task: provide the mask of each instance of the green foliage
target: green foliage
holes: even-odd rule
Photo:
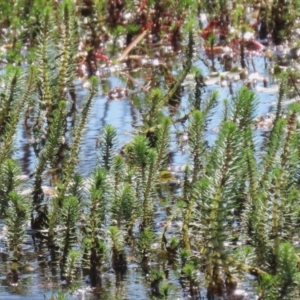
[[[150,277],[151,292],[153,296],[162,296],[161,283],[165,277],[163,271],[159,270],[151,270]]]
[[[106,176],[107,174],[105,170],[106,169],[99,168],[94,171],[92,180],[92,184],[90,190],[90,199],[89,208],[91,209],[91,213],[93,216],[93,222],[95,222],[92,226],[96,228],[100,227],[105,220],[106,213],[107,211],[108,201],[108,188]]]
[[[207,166],[207,172],[204,178],[200,180],[197,184],[196,190],[199,208],[195,215],[198,224],[201,224],[199,230],[203,231],[203,237],[199,243],[202,249],[200,253],[206,257],[207,266],[206,270],[210,283],[217,284],[220,277],[219,270],[220,263],[226,264],[226,260],[227,252],[224,243],[228,238],[226,231],[230,230],[231,218],[230,210],[234,208],[236,202],[235,183],[235,178],[239,172],[240,158],[240,136],[234,123],[230,122],[224,122],[221,127],[218,138],[211,152],[210,159]]]
[[[35,86],[35,81],[36,71],[34,67],[29,68],[27,85],[26,83],[25,74],[19,68],[8,65],[4,72],[4,76],[0,76],[0,83],[2,87],[0,98],[0,145],[1,149],[0,156],[0,166],[6,158],[10,158],[13,149],[12,142],[21,113],[25,105],[29,100]]]
[[[34,138],[34,149],[38,159],[35,175],[33,199],[38,208],[44,197],[42,187],[43,179],[42,175],[49,166],[52,177],[52,183],[58,186],[58,193],[49,212],[47,226],[49,227],[48,244],[51,250],[51,256],[54,261],[57,256],[56,250],[58,240],[55,235],[55,228],[58,224],[58,216],[66,198],[65,195],[68,190],[77,163],[80,144],[90,107],[98,88],[98,81],[95,77],[90,78],[89,94],[86,98],[79,120],[75,119],[75,111],[76,93],[74,87],[76,64],[76,55],[78,39],[77,23],[75,19],[75,7],[73,1],[62,1],[53,11],[51,7],[45,7],[41,20],[41,29],[38,36],[38,47],[36,51],[37,83],[37,87],[34,98],[38,100],[32,102],[35,124],[29,128]],[[63,259],[62,268],[63,270],[70,247],[68,234],[63,239]],[[67,120],[70,116],[75,127],[70,135]],[[41,220],[35,220],[37,227],[43,227]],[[67,135],[72,143],[68,144]],[[71,204],[66,200],[68,205]]]
[[[112,126],[107,124],[104,128],[102,133],[99,139],[98,144],[99,151],[100,165],[108,171],[111,167],[112,161],[114,156],[116,152],[117,140],[117,133],[116,129]]]
[[[119,184],[115,194],[114,199],[112,205],[110,209],[112,213],[112,217],[117,221],[118,227],[121,227],[121,224],[129,222],[133,216],[134,213],[137,205],[136,203],[134,194],[131,185],[127,183],[123,184]]]
[[[157,130],[156,136],[157,138],[157,143],[156,147],[157,151],[157,160],[156,164],[158,168],[160,168],[165,167],[168,163],[168,153],[170,141],[170,133],[171,121],[169,117],[166,117],[162,119],[160,127]]]
[[[142,173],[143,180],[145,177],[145,169],[146,167],[149,163],[149,159],[148,154],[150,150],[149,144],[147,139],[146,137],[141,135],[136,135],[134,139],[131,144],[127,145],[126,150],[125,148],[126,153],[128,156],[129,162],[132,166],[138,168],[136,169]]]
[[[22,252],[21,245],[25,240],[28,221],[30,215],[31,209],[31,205],[30,200],[26,198],[21,196],[17,192],[13,191],[8,194],[8,205],[5,212],[6,216],[7,236],[7,243],[10,249],[13,253],[13,258],[17,262]]]
[[[9,271],[17,278],[29,219],[37,233],[34,237],[38,249],[46,239],[51,259],[55,270],[55,262],[59,262],[61,278],[72,284],[87,269],[91,287],[101,287],[102,279],[111,266],[117,274],[116,283],[119,291],[122,281],[117,277],[127,269],[127,259],[138,260],[149,279],[152,296],[163,299],[172,297],[165,273],[159,268],[150,270],[150,262],[169,263],[171,272],[179,266],[182,285],[196,298],[199,287],[199,277],[205,278],[209,298],[221,295],[230,299],[230,292],[236,288],[236,278],[248,272],[257,278],[258,299],[297,299],[300,280],[300,259],[295,243],[299,242],[299,183],[300,139],[299,122],[300,106],[297,102],[285,110],[283,101],[290,96],[289,91],[298,93],[297,74],[287,71],[274,76],[279,80],[278,99],[271,131],[265,132],[262,145],[256,142],[254,120],[259,100],[254,92],[244,87],[223,102],[223,111],[215,140],[206,137],[210,119],[220,99],[216,91],[206,97],[204,72],[192,66],[198,37],[198,13],[211,12],[211,20],[221,17],[236,28],[236,37],[248,30],[245,5],[238,1],[231,12],[226,0],[203,3],[195,1],[119,1],[119,7],[111,1],[62,1],[20,0],[0,3],[0,24],[3,43],[1,50],[1,64],[7,64],[0,76],[0,209],[7,231],[6,240],[12,260]],[[180,52],[182,67],[170,68],[168,59],[139,72],[141,81],[127,74],[126,81],[130,86],[133,111],[138,110],[133,139],[118,153],[117,129],[111,125],[103,127],[98,143],[98,160],[93,172],[86,178],[77,175],[80,149],[93,100],[97,94],[99,82],[96,77],[89,77],[89,91],[85,97],[77,91],[77,69],[85,62],[92,74],[98,66],[95,53],[117,45],[117,40],[126,38],[127,45],[150,24],[145,43],[155,42],[155,50],[143,44],[135,49],[137,55],[128,60],[128,66],[140,65],[139,59],[165,48],[165,43],[179,43],[185,35],[186,48]],[[274,40],[282,41],[285,33],[291,32],[291,21],[296,19],[298,1],[274,1],[261,18],[271,18],[270,9],[278,19],[266,21]],[[24,125],[35,155],[34,169],[27,183],[20,183],[21,172],[15,159],[15,138],[18,125]],[[174,130],[187,132],[186,153],[188,164],[179,172],[166,171],[170,166],[170,147],[175,145]],[[182,102],[182,84],[189,73],[194,73],[195,88],[191,88],[188,108]],[[212,51],[217,42],[217,35],[211,34],[205,43]],[[84,59],[76,57],[79,43],[88,54]],[[44,195],[45,185],[51,185],[56,195]],[[170,182],[160,182],[162,170],[170,175]],[[243,37],[240,45],[241,63],[245,63]],[[29,199],[23,196],[29,186],[33,188]],[[29,52],[25,59],[22,53],[25,43]],[[66,299],[62,293],[52,299]],[[287,8],[294,9],[289,17],[286,13]],[[111,67],[108,61],[105,69]],[[25,109],[24,123],[22,113]]]
[[[0,209],[2,217],[8,205],[9,201],[9,196],[10,192],[16,191],[16,189],[18,186],[20,182],[18,178],[18,177],[21,173],[21,171],[16,161],[15,161],[11,159],[6,159],[0,166],[1,179],[0,184],[0,203],[1,207]]]
[[[153,231],[149,229],[144,229],[140,234],[137,245],[139,252],[142,257],[142,263],[147,263],[148,261],[149,256],[151,247],[151,245],[154,241],[155,237]]]
[[[65,270],[64,277],[67,278],[68,281],[72,281],[75,278],[77,270],[78,270],[81,264],[81,252],[77,250],[72,250],[68,253],[65,265]]]
[[[76,258],[77,252],[70,254],[73,248],[74,249],[78,242],[78,231],[76,225],[78,219],[80,208],[79,203],[77,198],[73,196],[68,196],[64,201],[60,211],[60,215],[59,219],[60,221],[61,231],[58,233],[57,238],[60,249],[62,249],[62,253],[61,272],[64,277],[66,265],[68,264],[68,271],[66,271],[66,275],[68,278],[72,278],[72,274]]]
[[[205,115],[196,109],[190,117],[190,121],[188,129],[189,143],[190,149],[191,165],[193,168],[192,183],[196,182],[197,179],[202,177],[201,170],[201,166],[204,163],[200,161],[201,157],[204,157],[204,153],[206,149],[206,141],[204,140],[205,120]]]
[[[54,117],[49,129],[49,134],[47,139],[42,150],[39,154],[39,162],[36,169],[35,180],[35,195],[36,201],[40,195],[41,191],[42,178],[41,177],[43,172],[49,163],[54,171],[55,170],[60,167],[62,162],[61,159],[62,158],[61,147],[64,142],[64,137],[65,131],[64,127],[66,118],[66,112],[65,108],[66,104],[65,101],[61,101],[58,108],[54,112]],[[57,180],[54,173],[53,179],[54,183],[58,181]]]
[[[231,117],[232,121],[239,125],[239,129],[243,129],[249,126],[254,118],[257,110],[258,103],[258,99],[254,92],[245,87],[239,90],[235,96],[233,102],[232,100]]]
[[[126,258],[124,241],[122,233],[116,226],[110,226],[108,229],[109,234],[112,244],[112,264],[114,269],[117,270],[122,270],[126,269]]]
[[[45,296],[45,300],[67,300],[69,299],[67,295],[65,293],[61,292],[59,292],[59,293],[51,297],[52,298],[46,298]]]
[[[106,245],[104,241],[104,224],[106,219],[106,215],[108,203],[108,194],[107,173],[105,169],[97,168],[93,173],[91,184],[89,191],[89,199],[85,202],[85,206],[84,210],[87,212],[84,226],[82,239],[83,243],[83,256],[90,270],[90,278],[92,286],[96,286],[99,284],[100,280],[99,274],[101,273],[101,268],[106,259],[106,251],[107,253]],[[99,233],[102,233],[100,236]]]
[[[291,244],[287,243],[281,243],[278,250],[278,272],[274,275],[266,275],[262,276],[258,289],[260,295],[260,299],[265,299],[269,300],[274,299],[295,299],[298,295],[299,285],[300,283],[299,270],[297,267],[299,260],[296,253],[294,248]]]

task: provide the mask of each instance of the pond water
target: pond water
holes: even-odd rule
[[[11,285],[6,276],[8,269],[8,257],[5,248],[0,248],[1,263],[0,268],[0,299],[14,300],[21,299],[48,299],[60,291],[67,293],[70,299],[117,299],[118,295],[124,299],[134,299],[145,300],[150,298],[150,289],[142,269],[136,262],[129,263],[127,271],[123,275],[115,274],[111,269],[103,274],[102,288],[92,292],[89,287],[87,274],[82,274],[82,280],[78,282],[78,286],[73,287],[71,292],[66,284],[60,281],[59,270],[50,264],[43,244],[35,244],[29,230],[27,241],[22,250],[25,252],[23,264],[27,264],[21,279],[17,285]],[[117,129],[120,148],[132,139],[132,126],[139,118],[137,110],[133,106],[129,96],[119,100],[110,101],[105,93],[107,89],[112,89],[119,86],[124,86],[124,82],[116,75],[112,75],[106,78],[101,79],[99,93],[93,102],[80,151],[80,159],[77,171],[83,176],[88,176],[97,164],[96,142],[102,128],[107,124],[111,124]],[[196,60],[194,65],[201,69],[204,75],[210,78],[207,79],[206,96],[215,90],[219,91],[219,103],[215,108],[206,135],[209,144],[213,143],[216,137],[223,110],[223,99],[232,97],[228,86],[222,87],[214,78],[209,76],[209,72],[201,60]],[[30,175],[34,170],[36,160],[22,122],[20,122],[16,138],[16,148],[15,157],[19,162],[24,175]],[[272,83],[265,87],[260,79],[254,88],[259,99],[257,115],[265,116],[276,102],[278,86]],[[189,294],[182,289],[177,271],[164,266],[168,271],[167,279],[171,286],[171,299],[189,299]],[[185,152],[178,148],[175,131],[173,127],[171,148],[172,154],[172,164],[174,168],[188,164]],[[262,77],[267,77],[272,82],[268,71],[265,67],[265,58],[261,55],[253,55],[255,71],[249,62],[250,73],[257,73]],[[251,278],[247,277],[240,285],[239,289],[244,293],[245,297],[236,299],[254,299],[255,295],[251,286]],[[165,211],[160,207],[156,207],[156,213],[157,235],[161,232],[160,224],[165,218]],[[184,111],[188,104],[188,89],[186,89],[182,96],[180,111]],[[4,245],[3,241],[5,232],[4,232],[3,222],[0,226],[0,247]],[[244,83],[240,80],[233,83],[234,90],[238,90]],[[263,130],[257,130],[258,145],[262,139]],[[86,91],[79,86],[79,97],[85,97]],[[181,193],[178,185],[172,191],[175,195]],[[203,294],[196,299],[205,299],[205,288]],[[167,264],[163,259],[155,263]],[[222,70],[222,66],[217,64],[217,69]],[[175,128],[184,131],[184,127]],[[199,275],[200,282],[204,279]]]

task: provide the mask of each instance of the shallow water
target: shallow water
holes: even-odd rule
[[[0,299],[16,300],[21,299],[42,299],[49,298],[59,291],[68,292],[70,299],[113,299],[122,295],[124,299],[149,299],[151,292],[144,273],[137,262],[129,263],[126,273],[122,276],[117,275],[111,270],[107,270],[103,276],[102,288],[91,293],[89,289],[86,274],[81,274],[78,288],[74,288],[73,292],[69,293],[68,288],[60,280],[59,270],[52,267],[48,263],[49,259],[42,249],[35,249],[31,235],[28,235],[28,240],[23,249],[26,254],[24,258],[24,264],[28,261],[28,266],[17,286],[11,286],[6,277],[8,261],[7,254],[1,252],[0,279]],[[138,114],[131,102],[129,97],[119,100],[110,101],[105,94],[107,88],[111,89],[125,84],[116,76],[103,79],[100,84],[99,94],[94,100],[90,113],[79,155],[80,159],[77,172],[83,176],[88,176],[97,164],[96,141],[104,125],[111,124],[117,128],[119,142],[119,149],[132,138],[132,125],[138,118]],[[15,157],[20,163],[23,174],[28,175],[34,171],[36,159],[30,145],[22,122],[20,122],[17,133]],[[219,104],[215,107],[213,116],[209,124],[206,137],[210,145],[216,138],[223,110],[223,99],[231,97],[228,87],[223,87],[213,82],[206,87],[206,95],[216,90],[219,90]],[[273,84],[264,89],[263,83],[259,81],[254,89],[257,93],[259,100],[257,115],[264,115],[272,110],[272,103],[276,102],[277,85]],[[171,295],[176,299],[189,299],[189,294],[183,290],[178,279],[178,274],[174,271],[165,266],[169,270],[167,280],[171,285]],[[178,149],[173,130],[171,147],[172,153],[172,163],[173,167],[181,166],[187,163],[187,157],[185,152]],[[269,76],[265,67],[264,57],[256,56],[254,60],[256,69],[261,76]],[[165,210],[158,206],[155,220],[158,236],[162,229],[159,224],[165,220]],[[248,296],[244,299],[250,299],[254,297],[250,278],[246,281],[241,283],[241,288],[247,291]],[[183,95],[180,110],[188,106],[187,90]],[[202,69],[204,75],[208,75],[208,71],[201,61],[196,61],[195,65]],[[80,89],[79,106],[87,91]],[[257,129],[258,145],[262,139],[262,131]],[[235,91],[244,83],[240,81],[234,84]],[[205,290],[203,290],[202,298],[198,297],[197,299],[205,299]],[[0,235],[0,243],[3,243],[4,236]],[[181,193],[177,186],[174,193]],[[171,236],[171,230],[167,232]],[[158,263],[167,264],[163,261]],[[3,228],[2,224],[1,233]]]

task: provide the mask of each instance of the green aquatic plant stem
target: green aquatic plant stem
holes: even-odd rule
[[[10,192],[11,192],[15,191],[18,187],[20,183],[21,182],[17,179],[21,172],[21,171],[16,161],[15,161],[11,159],[7,159],[3,161],[3,162],[0,166],[0,172],[1,176],[0,185],[0,214],[5,217],[5,211],[8,205]]]
[[[281,118],[276,122],[268,140],[268,144],[265,151],[266,153],[263,158],[263,167],[264,169],[260,180],[261,184],[263,184],[268,181],[267,180],[270,171],[278,159],[278,150],[281,149],[282,141],[283,136],[284,138],[284,133],[286,126],[286,120],[285,120]]]
[[[267,192],[263,191],[259,198],[255,200],[255,205],[254,210],[255,208],[253,219],[253,223],[255,227],[254,230],[254,234],[253,239],[255,248],[257,265],[264,266],[264,267],[269,258],[271,250],[271,247],[269,239],[269,232],[270,230],[269,225],[266,221],[269,216],[269,209],[268,205]]]
[[[72,2],[68,1],[64,1],[62,5],[63,5],[62,10],[62,21],[60,33],[60,39],[63,41],[58,45],[62,45],[60,47],[61,55],[59,59],[59,65],[58,84],[59,82],[58,91],[58,96],[57,94],[58,99],[65,99],[66,89],[71,83],[75,73],[75,66],[74,61],[75,49],[74,45],[76,44],[76,37],[74,27],[74,22],[73,13],[74,7],[71,7]]]
[[[49,134],[43,150],[40,152],[39,157],[38,164],[35,172],[35,176],[33,197],[35,204],[41,201],[43,193],[41,189],[42,181],[42,174],[50,160],[57,156],[62,140],[64,133],[64,126],[66,115],[66,105],[67,105],[65,101],[60,101],[58,109],[54,113],[53,121],[49,126]]]
[[[202,105],[200,110],[204,116],[205,118],[206,123],[207,123],[210,117],[213,113],[213,109],[218,103],[219,99],[219,95],[218,91],[213,91],[209,96],[207,101]]]
[[[144,184],[146,179],[146,170],[149,163],[148,154],[150,148],[148,139],[143,135],[136,135],[133,140],[131,144],[127,145],[126,150],[129,160],[128,162],[130,167],[134,170],[136,170],[135,175],[136,173],[137,179],[139,184]]]
[[[77,128],[75,132],[73,145],[71,150],[70,157],[66,165],[64,176],[64,182],[62,187],[59,191],[58,198],[58,202],[59,206],[60,206],[68,186],[72,178],[75,167],[77,164],[79,148],[80,148],[80,143],[84,129],[88,116],[89,111],[91,107],[92,102],[97,93],[98,89],[98,81],[96,77],[91,77],[90,82],[89,95],[85,103],[81,114],[81,118]]]
[[[207,42],[207,46],[210,50],[211,59],[212,63],[211,70],[212,72],[216,72],[215,64],[215,60],[214,47],[217,41],[217,36],[213,34],[210,34],[207,39],[206,44]]]
[[[244,209],[241,216],[241,220],[244,230],[246,231],[245,236],[246,239],[250,239],[252,241],[254,238],[256,222],[255,218],[257,213],[260,208],[259,202],[261,190],[261,188],[258,180],[259,176],[259,172],[257,168],[257,164],[255,158],[255,151],[253,147],[249,147],[247,142],[244,154],[245,156],[247,179],[249,183],[248,191],[249,191],[248,195],[246,198],[246,202],[243,207]],[[252,136],[251,129],[249,132]]]
[[[275,119],[274,118],[274,123],[275,125],[277,121],[277,119],[278,121],[282,114],[282,106],[284,99],[285,99],[288,87],[288,78],[286,73],[282,73],[280,76],[279,88],[278,95],[276,110]]]
[[[299,115],[300,109],[300,105],[296,103],[292,105],[290,109],[291,111],[287,118],[287,123],[286,134],[284,143],[283,147],[283,151],[281,155],[281,165],[282,169],[286,169],[288,167],[287,165],[292,152],[296,150],[297,152],[297,149],[293,149],[291,148],[296,146],[292,144],[292,135],[296,133],[295,132],[297,127],[297,116]]]
[[[156,149],[150,147],[147,137],[141,135],[137,135],[131,143],[127,145],[126,149],[126,153],[129,159],[129,165],[134,174],[135,181],[134,185],[135,189],[135,197],[140,203],[141,212],[142,216],[141,225],[141,231],[143,231],[147,228],[152,227],[153,209],[153,203],[155,198],[154,194],[155,192],[154,188],[156,187],[157,183],[157,178],[158,171],[160,167],[157,163],[157,153]],[[130,232],[130,225],[128,229]]]
[[[192,162],[192,183],[194,183],[201,178],[201,168],[204,163],[204,156],[206,145],[204,138],[205,122],[205,116],[200,111],[196,110],[192,113],[190,120],[190,124],[188,130],[190,150],[190,154]]]
[[[131,216],[131,218],[128,222],[126,227],[127,227],[126,229],[129,241],[127,242],[132,243],[134,240],[133,230],[135,223],[135,222],[138,217],[139,216],[135,213],[134,212]]]
[[[121,184],[125,176],[126,172],[126,165],[124,160],[122,156],[120,155],[116,155],[113,160],[112,165],[113,186],[114,191],[113,192],[115,198],[116,196],[118,191],[118,187],[120,183]]]
[[[190,123],[188,129],[190,152],[190,157],[192,162],[192,166],[191,183],[188,183],[189,179],[187,175],[188,173],[188,169],[184,179],[184,200],[186,203],[186,209],[184,212],[182,232],[182,239],[183,247],[188,250],[192,249],[191,248],[190,241],[189,229],[195,203],[195,199],[192,195],[193,189],[193,184],[201,178],[201,169],[204,164],[204,159],[205,143],[204,138],[205,118],[201,111],[195,110],[190,117]]]
[[[81,251],[79,250],[70,250],[70,252],[69,252],[66,260],[66,264],[64,276],[67,280],[67,282],[72,282],[76,276],[77,275],[77,271],[80,266],[81,255]]]
[[[185,210],[183,218],[182,235],[182,245],[183,249],[190,250],[191,250],[190,235],[190,224],[193,211],[194,207],[194,202],[191,195],[192,193],[192,186],[190,182],[189,181],[189,177],[191,172],[189,166],[186,166],[184,172],[184,176],[183,195],[183,200],[186,206],[186,210]]]
[[[142,112],[143,118],[143,123],[145,128],[144,133],[152,137],[158,128],[160,128],[160,125],[157,125],[162,107],[168,104],[180,88],[181,85],[184,80],[192,67],[193,49],[194,42],[192,32],[190,29],[189,34],[189,40],[187,48],[186,62],[185,62],[183,71],[182,72],[177,79],[175,83],[165,96],[161,97],[161,91],[158,89],[152,91],[149,95],[150,102],[149,105],[151,105],[147,112]]]
[[[236,123],[238,127],[242,130],[249,127],[253,120],[253,118],[257,110],[258,104],[258,99],[255,93],[247,88],[246,87],[242,87],[236,94],[233,98],[232,105],[233,107],[231,108],[232,112],[232,121]]]
[[[34,66],[29,67],[29,72],[27,80],[28,83],[26,87],[23,92],[23,94],[16,107],[17,109],[11,110],[9,123],[8,121],[4,134],[1,138],[2,142],[0,142],[1,147],[0,158],[0,166],[5,159],[9,157],[12,150],[13,141],[13,137],[16,131],[17,125],[22,111],[25,105],[28,101],[35,87],[36,79],[36,70]],[[18,84],[23,84],[23,80],[19,78]]]
[[[174,85],[170,91],[162,98],[162,102],[165,103],[169,103],[170,99],[172,99],[185,79],[189,72],[192,66],[193,50],[194,42],[192,30],[190,30],[189,33],[189,39],[187,49],[186,60],[183,72],[182,72]]]
[[[49,217],[49,223],[48,244],[52,252],[52,258],[54,261],[56,257],[55,250],[55,227],[57,219],[57,215],[59,210],[62,205],[66,192],[73,175],[75,167],[77,164],[78,155],[80,144],[80,142],[84,128],[86,125],[88,114],[90,108],[93,100],[97,92],[98,86],[98,82],[97,78],[93,77],[90,80],[90,93],[84,105],[80,122],[76,130],[69,160],[67,162],[64,174],[64,180],[58,191],[58,195],[53,199],[53,208],[51,213]]]
[[[43,21],[43,29],[40,35],[40,45],[39,49],[41,49],[37,52],[38,62],[39,62],[38,69],[41,76],[39,77],[40,93],[41,102],[40,103],[40,108],[42,111],[45,107],[47,110],[48,117],[52,115],[52,99],[54,98],[52,93],[50,76],[51,64],[53,60],[49,55],[48,52],[51,46],[51,38],[50,31],[52,27],[50,19],[50,13],[48,9],[46,9]]]
[[[127,183],[121,182],[123,183],[119,183],[117,187],[113,197],[114,197],[110,210],[112,213],[112,215],[117,222],[117,226],[119,229],[121,228],[123,223],[128,224],[133,216],[133,215],[137,208],[137,206],[132,188],[132,186],[128,183]]]
[[[6,128],[12,120],[10,118],[10,112],[14,110],[20,90],[18,85],[21,75],[21,69],[17,67],[8,66],[5,70],[5,74],[1,78],[2,89],[0,97],[0,142],[6,130]]]
[[[267,191],[270,183],[266,181],[262,182],[260,179],[261,173],[264,171],[260,169],[255,157],[256,155],[252,130],[249,126],[245,129],[245,133],[243,136],[245,146],[244,155],[244,159],[247,167],[246,174],[246,186],[248,186],[248,196],[246,197],[247,201],[242,212],[241,221],[245,230],[245,238],[248,243],[253,244],[256,255],[256,263],[263,268],[270,251],[269,238],[269,228],[266,221],[268,218],[268,200]],[[268,180],[268,176],[266,176],[264,180]],[[275,158],[271,157],[272,161]]]
[[[60,224],[63,229],[58,235],[58,242],[62,250],[60,266],[61,268],[61,278],[63,279],[67,276],[66,271],[67,268],[71,273],[72,266],[67,266],[68,258],[70,258],[69,254],[70,254],[73,249],[78,241],[77,236],[76,223],[78,222],[80,207],[80,205],[77,198],[73,196],[67,196],[64,201],[62,207],[60,211]]]
[[[249,186],[250,194],[253,199],[256,198],[256,194],[258,190],[258,177],[259,175],[257,165],[255,158],[256,150],[255,152],[256,146],[254,140],[252,129],[249,127],[244,129],[244,136],[243,136],[245,148],[244,152],[246,164],[247,164],[247,173],[249,180]]]
[[[102,133],[97,143],[99,148],[98,152],[99,152],[100,165],[106,169],[108,171],[110,170],[113,162],[113,160],[117,152],[116,150],[118,142],[117,136],[117,132],[115,127],[111,125],[106,125],[104,128]]]
[[[169,117],[165,117],[162,121],[161,125],[158,129],[157,154],[156,162],[154,168],[157,170],[161,170],[167,163],[167,159],[168,151],[170,140],[170,134],[171,120]]]
[[[288,195],[287,187],[289,184],[288,179],[293,171],[289,168],[293,168],[291,156],[298,150],[294,143],[292,143],[292,138],[295,133],[296,127],[296,120],[297,112],[299,112],[299,104],[293,104],[290,108],[291,111],[287,118],[287,125],[285,137],[280,158],[280,169],[274,169],[272,178],[273,188],[273,193],[272,202],[270,199],[270,204],[272,208],[271,227],[272,241],[273,239],[272,248],[272,263],[270,263],[270,268],[275,275],[278,271],[278,263],[279,255],[278,257],[280,243],[285,237],[284,233],[287,227],[288,227],[286,215],[289,210]],[[297,226],[295,222],[293,226]]]
[[[8,196],[8,205],[6,209],[6,214],[7,238],[7,242],[12,253],[13,261],[12,267],[14,271],[16,271],[17,263],[22,255],[21,246],[24,241],[26,237],[26,228],[31,208],[29,200],[19,195],[16,191],[11,191]]]
[[[89,258],[88,256],[89,264],[91,285],[96,286],[99,282],[99,278],[98,274],[101,273],[101,267],[104,262],[106,247],[104,241],[104,236],[98,234],[105,222],[107,205],[107,195],[109,191],[109,187],[107,183],[107,172],[104,168],[99,168],[94,171],[93,176],[93,183],[90,189],[89,209],[89,213],[87,219],[87,230],[85,230],[85,238],[90,241],[89,252]]]
[[[194,101],[194,108],[198,110],[201,110],[203,102],[203,96],[205,92],[205,86],[204,77],[199,70],[197,70],[194,79],[196,84],[194,96],[195,100]]]
[[[242,154],[239,149],[242,142],[242,138],[237,126],[232,122],[223,122],[221,126],[218,138],[210,154],[207,171],[204,177],[195,185],[195,196],[197,200],[197,208],[194,214],[194,218],[200,225],[202,239],[197,241],[201,256],[205,257],[206,263],[205,271],[210,293],[216,295],[218,292],[218,286],[228,284],[223,280],[222,271],[225,271],[226,275],[232,284],[232,271],[229,271],[226,262],[226,257],[230,255],[230,251],[224,246],[224,242],[229,239],[227,231],[230,230],[230,210],[236,205],[236,197],[234,179],[239,173],[238,169],[242,161]]]
[[[148,154],[149,160],[149,164],[147,178],[146,182],[145,191],[143,195],[143,202],[142,206],[143,210],[142,227],[141,225],[142,230],[146,228],[151,225],[151,223],[153,215],[152,206],[153,204],[150,202],[151,198],[150,196],[156,184],[156,180],[155,176],[158,170],[158,169],[154,168],[156,167],[157,155],[156,151],[154,149],[150,149]]]
[[[257,267],[252,266],[242,263],[238,261],[232,257],[230,255],[223,259],[225,259],[228,266],[232,265],[233,266],[237,269],[240,270],[245,271],[248,273],[257,277],[261,277],[264,275],[268,274],[268,273],[261,269]]]
[[[110,226],[108,229],[109,235],[111,239],[112,245],[112,262],[113,268],[117,271],[126,269],[126,265],[127,265],[125,252],[124,241],[122,234],[122,232],[115,226]]]

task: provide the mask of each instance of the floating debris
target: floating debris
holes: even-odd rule
[[[122,99],[127,97],[128,95],[128,90],[129,89],[120,87],[116,87],[114,88],[108,92],[108,96],[109,100]]]
[[[268,114],[266,117],[260,116],[256,119],[255,118],[254,123],[257,129],[268,130],[270,130],[273,126],[273,118]]]

